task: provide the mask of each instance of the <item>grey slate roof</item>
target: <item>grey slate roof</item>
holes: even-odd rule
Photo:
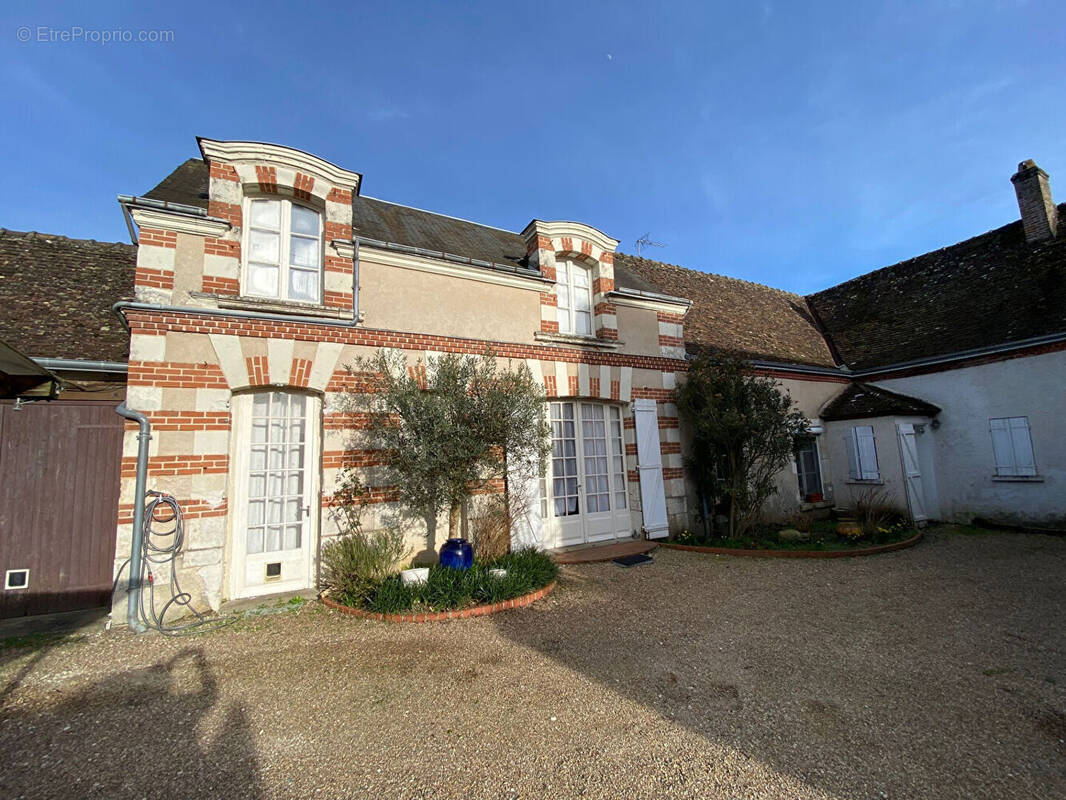
[[[110,311],[113,303],[133,296],[136,249],[133,245],[82,240],[47,234],[0,229],[0,338],[27,356],[123,362],[127,360],[129,337],[120,320]]]
[[[846,365],[854,369],[873,368],[935,356],[966,351],[1066,331],[1066,231],[1050,242],[1032,245],[1025,241],[1021,220],[957,244],[864,275],[806,298]],[[1059,205],[1059,215],[1066,221],[1066,204]]]
[[[828,402],[820,414],[821,418],[828,421],[879,417],[882,416],[934,416],[940,412],[940,408],[923,400],[860,382],[856,382],[849,385],[837,396]]]
[[[142,195],[148,198],[207,209],[209,198],[209,171],[206,163],[201,159],[193,158],[184,162],[152,189]]]

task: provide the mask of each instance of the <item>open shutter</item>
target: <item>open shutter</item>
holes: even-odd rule
[[[1033,476],[1037,474],[1029,425],[1026,417],[1015,417],[1009,419],[1009,428],[1015,464],[1015,474],[1021,476]]]
[[[541,496],[539,466],[535,458],[531,459],[509,456],[507,463],[508,470],[507,499],[511,517],[511,549],[515,550],[531,547],[539,549],[543,548]]]
[[[661,538],[668,535],[668,528],[657,414],[655,401],[647,398],[640,398],[634,401],[634,411],[638,456],[638,463],[643,521],[643,527],[648,538]]]
[[[845,450],[848,456],[849,472],[849,480],[859,480],[860,476],[857,445],[857,441],[854,427],[843,437]]]
[[[858,455],[860,474],[861,480],[876,480],[880,479],[874,434],[872,426],[860,426],[855,428],[855,432]]]
[[[1016,474],[1015,469],[1014,456],[1011,433],[1008,418],[992,418],[989,423],[994,454],[995,470],[995,475],[1007,476]]]

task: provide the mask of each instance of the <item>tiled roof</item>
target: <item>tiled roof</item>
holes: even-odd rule
[[[837,396],[828,402],[820,414],[821,418],[828,421],[878,417],[883,416],[935,416],[941,409],[934,405],[920,399],[886,390],[872,385],[857,382],[851,384]]]
[[[0,339],[29,356],[124,362],[128,355],[129,337],[121,322],[111,311],[112,303],[133,296],[136,249],[133,245],[73,239],[47,234],[0,229]]]
[[[871,368],[986,347],[1066,331],[1066,234],[1047,243],[1032,245],[1025,241],[1021,220],[960,243],[867,274],[806,298],[846,365],[854,369]],[[1059,206],[1059,215],[1066,221],[1066,204]]]
[[[634,275],[655,291],[688,299],[694,302],[685,319],[686,346],[690,352],[709,350],[731,353],[743,357],[814,366],[834,366],[832,355],[810,314],[804,297],[754,283],[619,253],[615,257],[616,273]]]

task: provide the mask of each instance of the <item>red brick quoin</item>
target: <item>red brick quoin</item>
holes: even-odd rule
[[[532,593],[516,598],[498,603],[451,611],[434,612],[415,614],[385,614],[371,612],[337,603],[324,594],[321,599],[324,605],[340,612],[372,620],[397,623],[402,622],[438,622],[482,616],[510,609],[528,606],[544,597],[556,587],[556,581]]]

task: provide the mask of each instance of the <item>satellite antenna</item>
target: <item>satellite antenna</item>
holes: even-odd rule
[[[648,247],[657,247],[661,248],[667,246],[663,243],[655,242],[650,239],[650,232],[646,233],[635,242],[637,250],[638,257],[641,257],[643,248]]]

